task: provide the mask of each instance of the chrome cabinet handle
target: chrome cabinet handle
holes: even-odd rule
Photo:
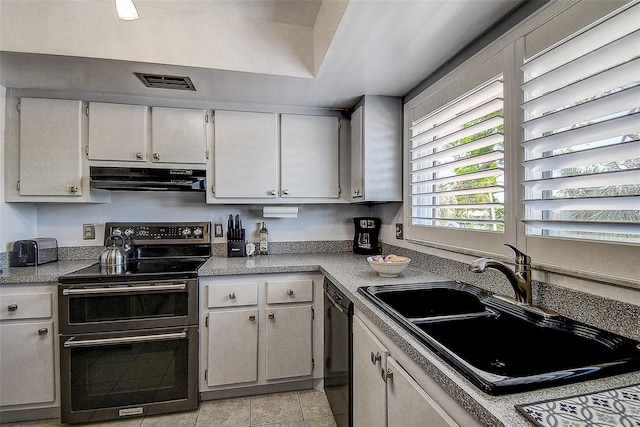
[[[292,289],[288,289],[287,291],[287,295],[291,296],[294,295],[294,291]]]
[[[74,194],[78,192],[78,187],[74,186],[70,186],[69,189],[69,193],[70,193]]]
[[[256,317],[255,315],[250,315],[249,318],[250,321],[255,321]]]
[[[290,193],[290,191],[288,190],[283,190],[282,194],[285,195],[289,195]]]
[[[13,312],[17,311],[18,309],[18,305],[16,304],[9,304],[8,307],[8,311]]]
[[[230,299],[236,299],[236,296],[234,292],[232,292],[228,294],[229,298]]]
[[[274,313],[270,313],[269,312],[268,317],[270,320],[274,320],[275,318],[275,317]]]
[[[48,328],[42,328],[38,330],[38,334],[41,336],[47,335],[48,333]]]
[[[386,383],[393,380],[393,373],[391,370],[387,369],[383,369],[381,375],[384,382]]]
[[[354,188],[353,191],[354,195],[359,195],[360,193],[360,189],[358,188]]]
[[[153,153],[153,159],[157,161],[160,160],[160,154],[158,153]]]
[[[268,192],[270,193],[269,194],[273,196],[277,195],[277,194],[276,190],[272,190]]]
[[[379,362],[381,362],[382,357],[379,352],[376,352],[375,355],[372,351],[370,355],[372,364],[376,365]]]
[[[143,158],[143,153],[139,152],[137,152],[135,156],[137,158],[135,159],[142,160]]]

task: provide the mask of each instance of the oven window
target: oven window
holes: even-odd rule
[[[133,405],[184,399],[188,398],[188,339],[179,339],[89,347],[70,348],[71,387],[71,410],[75,411]]]
[[[156,293],[121,295],[105,295],[69,297],[69,324],[75,324],[110,321],[143,319],[186,316],[188,312],[188,292],[170,292],[168,293]]]

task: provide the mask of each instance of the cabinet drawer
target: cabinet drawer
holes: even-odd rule
[[[267,298],[267,303],[272,304],[298,302],[311,302],[313,299],[313,280],[296,280],[292,281],[270,281],[266,282]]]
[[[21,319],[52,318],[53,313],[53,293],[37,293],[35,294],[14,294],[0,295],[0,320]]]
[[[252,305],[257,305],[257,293],[258,283],[239,283],[237,284],[208,285],[208,308],[225,307],[230,307]]]

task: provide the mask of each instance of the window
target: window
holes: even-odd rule
[[[535,271],[552,272],[639,288],[640,284],[640,157],[640,0],[601,2],[574,0],[566,2],[551,2],[436,81],[405,104],[405,235],[406,241],[465,254],[511,258],[512,254],[501,245],[505,242],[512,243],[531,257]]]
[[[522,67],[525,83],[521,86],[526,100],[522,106],[525,113],[524,129],[525,175],[525,219],[527,234],[615,242],[640,243],[640,6],[636,5],[599,21],[526,61]]]
[[[506,253],[503,242],[514,242],[513,209],[507,205],[513,196],[506,191],[513,161],[505,160],[515,151],[509,141],[520,141],[511,136],[518,123],[505,121],[504,113],[508,102],[508,87],[518,88],[512,77],[503,75],[504,61],[501,49],[457,69],[405,105],[407,131],[405,145],[408,154],[405,181],[405,231],[407,241],[457,251],[470,252],[478,255]]]
[[[473,90],[433,113],[418,119],[411,128],[411,221],[413,225],[463,228],[497,232],[504,232],[504,147],[503,88],[502,75]]]

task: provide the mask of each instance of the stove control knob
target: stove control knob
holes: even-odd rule
[[[132,228],[127,228],[124,232],[125,236],[130,237],[134,234],[134,229]]]
[[[196,237],[198,237],[202,236],[203,232],[202,228],[200,227],[196,227],[193,231],[193,235]]]
[[[187,228],[184,228],[182,232],[183,236],[188,237],[192,232],[190,228],[189,227],[185,227]]]
[[[116,228],[112,230],[111,234],[114,235],[120,235],[122,234],[122,230],[118,228]]]

